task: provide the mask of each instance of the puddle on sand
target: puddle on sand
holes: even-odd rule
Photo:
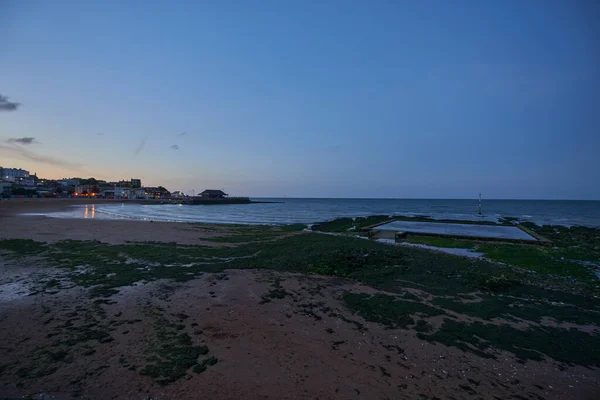
[[[17,300],[28,296],[32,293],[28,285],[22,283],[16,282],[9,283],[0,284],[0,302],[5,302]]]
[[[377,240],[378,242],[397,245],[422,248],[430,250],[440,251],[445,253],[473,258],[479,258],[483,257],[484,253],[474,251],[470,249],[458,248],[445,248],[432,246],[423,244],[419,244],[404,242],[397,243],[392,239],[388,239],[382,238]]]

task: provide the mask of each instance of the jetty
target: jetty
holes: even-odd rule
[[[180,201],[181,204],[198,205],[212,205],[235,204],[267,203],[273,203],[268,201],[253,201],[248,197],[229,197],[229,195],[221,190],[206,189],[197,196],[190,196]]]

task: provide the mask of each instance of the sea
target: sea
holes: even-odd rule
[[[344,199],[306,198],[255,198],[251,200],[270,203],[261,203],[229,205],[131,204],[100,204],[85,206],[79,206],[68,212],[53,213],[53,217],[139,219],[161,221],[219,223],[230,224],[285,224],[298,223],[311,224],[343,217],[357,217],[373,215],[408,216],[426,216],[436,219],[470,220],[477,221],[497,221],[502,217],[512,217],[541,224],[572,226],[576,225],[594,227],[600,227],[600,201],[515,200],[483,200],[482,205],[483,216],[478,215],[478,200],[428,199]]]

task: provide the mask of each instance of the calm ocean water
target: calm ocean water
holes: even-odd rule
[[[94,205],[94,218],[126,218],[194,222],[255,224],[312,223],[340,217],[353,217],[373,215],[402,215],[406,216],[425,215],[438,219],[482,220],[495,221],[504,216],[515,217],[540,224],[577,225],[600,227],[600,201],[549,201],[527,200],[483,200],[483,217],[477,217],[477,200],[407,199],[287,199],[254,199],[256,200],[278,201],[282,203],[234,205],[174,205],[108,204]],[[71,217],[92,217],[91,211],[82,208],[55,216]]]

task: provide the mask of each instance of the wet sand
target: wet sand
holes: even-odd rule
[[[451,399],[511,398],[542,399],[592,399],[597,388],[593,372],[580,366],[559,372],[552,363],[540,362],[518,363],[509,352],[494,360],[478,357],[454,348],[434,344],[418,339],[414,331],[386,328],[351,315],[338,299],[342,290],[370,291],[365,287],[338,279],[254,270],[231,270],[219,275],[209,274],[187,283],[164,281],[132,286],[111,297],[110,302],[102,307],[107,317],[94,326],[108,326],[112,340],[108,343],[88,342],[85,354],[81,351],[52,374],[31,380],[3,377],[0,381],[0,394],[12,396],[46,393],[56,399],[68,399],[74,396],[89,399],[317,399]],[[42,293],[26,297],[28,285],[33,286],[41,276],[27,275],[22,267],[4,263],[3,269],[17,268],[24,292],[0,303],[0,353],[4,362],[25,359],[36,348],[44,348],[66,324],[74,324],[72,330],[84,321],[94,306],[81,288]],[[197,344],[207,346],[219,362],[202,373],[163,386],[138,371],[146,362],[155,327],[149,309],[160,309],[171,323],[186,326],[180,331],[190,335]],[[274,280],[279,280],[291,296],[266,303],[260,301]],[[330,317],[331,313],[342,315],[346,320]],[[23,387],[15,386],[19,382],[25,382]],[[37,270],[37,274],[53,272]]]
[[[7,216],[16,215],[20,213],[43,213],[65,211],[74,206],[80,206],[96,204],[116,204],[127,203],[150,204],[160,204],[160,200],[123,200],[101,199],[34,199],[36,198],[28,199],[25,198],[21,199],[4,199],[0,200],[0,218]]]
[[[57,218],[35,215],[21,215],[28,213],[48,213],[68,211],[73,207],[84,207],[88,204],[90,211],[93,204],[120,204],[124,201],[106,200],[52,199],[12,199],[0,201],[0,239],[9,238],[30,239],[38,241],[51,242],[70,239],[83,240],[96,240],[107,243],[116,244],[132,241],[143,242],[147,241],[164,242],[174,242],[185,244],[212,245],[211,242],[203,241],[203,238],[212,237],[216,235],[209,225],[189,223],[155,222],[139,220],[125,220],[92,218],[91,210],[87,219]]]

